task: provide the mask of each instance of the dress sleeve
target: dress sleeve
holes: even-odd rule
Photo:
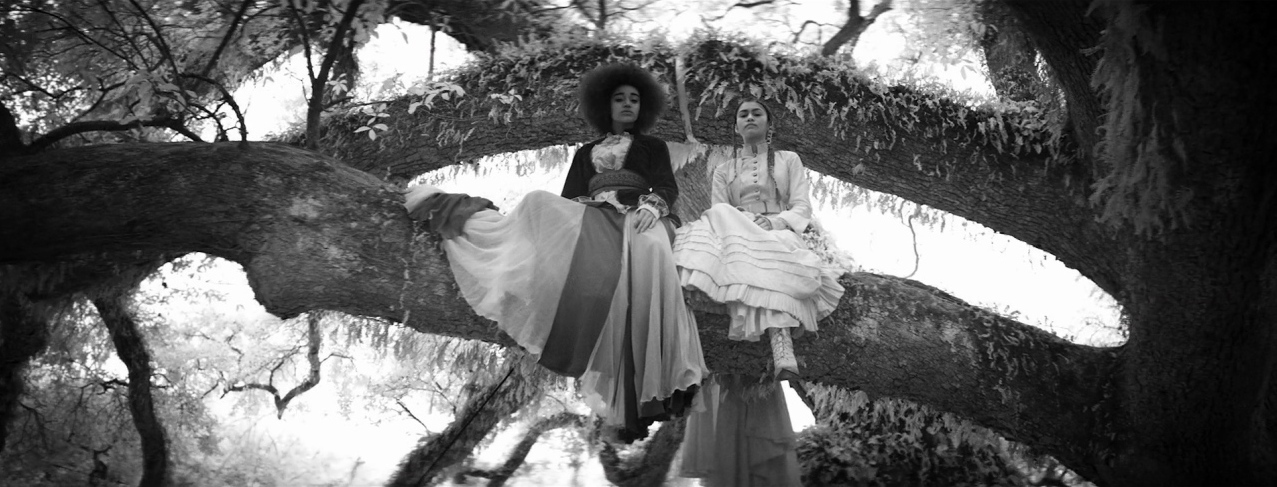
[[[789,182],[788,193],[789,200],[785,205],[786,209],[776,216],[783,221],[793,230],[797,233],[803,233],[811,220],[812,210],[810,199],[810,185],[805,168],[797,154],[790,152],[786,158],[785,169],[788,173]]]
[[[711,181],[711,205],[722,203],[731,204],[730,189],[730,183],[728,180],[728,165],[733,163],[729,161],[717,165],[714,170]]]
[[[653,194],[661,198],[668,209],[673,206],[679,192],[675,176],[672,168],[670,155],[668,147],[663,140],[652,137],[645,140],[649,148],[650,160],[648,161],[649,167],[649,182],[653,189]]]
[[[587,168],[590,163],[589,154],[594,144],[586,144],[577,150],[570,165],[561,194],[562,197],[570,199],[589,195],[589,180],[590,176],[587,173]]]

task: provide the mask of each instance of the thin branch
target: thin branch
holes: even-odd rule
[[[55,94],[49,91],[45,88],[15,73],[4,73],[4,76],[14,78],[23,83],[31,87],[31,91],[35,91],[41,93],[54,100],[56,100],[73,92],[86,89],[81,86],[77,86],[64,90],[60,93]],[[24,93],[28,91],[26,90],[16,92],[19,93]]]
[[[429,427],[421,420],[400,400],[396,398],[396,402],[405,413],[411,418],[423,427],[423,429],[429,432]]]
[[[317,313],[311,313],[308,317],[308,348],[307,359],[309,363],[309,374],[304,381],[287,392],[283,398],[275,400],[278,413],[278,417],[282,419],[283,413],[287,406],[293,399],[311,389],[319,383],[320,379],[321,362],[318,356],[322,344],[321,327],[321,316]]]
[[[99,80],[99,86],[98,90],[100,95],[95,102],[70,121],[70,123],[75,123],[96,110],[112,91],[125,85],[125,82],[116,83],[112,85],[108,86],[101,80]]]
[[[221,94],[221,99],[231,107],[239,122],[239,130],[241,137],[241,143],[247,143],[247,132],[245,118],[239,106],[229,91],[220,83],[204,75],[189,73],[180,75],[183,77],[195,79],[209,84],[216,88]]]
[[[103,50],[128,63],[131,68],[136,69],[140,68],[129,58],[101,43],[87,33],[77,28],[75,23],[55,13],[45,11],[37,8],[25,7],[18,7],[15,11],[27,11],[52,17],[62,22],[66,26],[65,28],[89,43],[97,46]]]
[[[907,221],[908,227],[911,233],[912,239],[913,250],[915,257],[915,264],[912,272],[903,278],[908,279],[913,277],[919,269],[920,265],[920,254],[917,245],[917,237],[915,228],[912,221],[917,217],[920,211],[920,207],[915,207],[917,208],[914,213],[910,215]]]
[[[200,74],[206,77],[210,74],[228,44],[230,43],[239,24],[245,15],[250,5],[254,4],[254,0],[244,0],[232,21],[226,33],[210,58],[204,69]]]
[[[308,315],[307,344],[307,360],[309,364],[308,376],[300,383],[281,396],[279,390],[273,384],[275,373],[285,365],[288,361],[300,348],[295,347],[282,356],[272,369],[268,377],[268,383],[247,383],[230,386],[225,389],[224,393],[251,390],[261,390],[272,394],[277,412],[277,418],[281,419],[286,409],[292,400],[311,389],[318,384],[321,378],[320,374],[322,362],[319,358],[320,349],[322,345],[321,322],[321,315],[317,313],[312,313]]]
[[[323,108],[323,100],[330,72],[342,50],[342,45],[345,40],[346,34],[364,0],[352,0],[344,13],[337,26],[325,55],[319,74],[311,77],[311,97],[308,104],[307,125],[307,147],[311,149],[317,149]]]
[[[177,66],[172,52],[167,43],[160,28],[146,10],[135,0],[129,0],[130,2],[154,32],[155,37],[154,41],[160,51],[163,61],[167,61],[174,75],[178,74],[180,71]]]
[[[176,132],[195,142],[203,142],[199,136],[187,129],[179,119],[165,117],[148,120],[141,120],[125,123],[113,121],[91,121],[70,123],[52,131],[38,138],[28,146],[27,151],[32,153],[45,149],[57,141],[73,135],[97,131],[123,131],[143,127],[156,127],[167,128]]]
[[[703,21],[708,22],[715,22],[721,20],[727,16],[732,9],[738,8],[747,9],[767,5],[774,4],[776,0],[757,0],[759,1],[748,2],[744,1],[738,2],[730,6],[726,9],[718,16],[707,20],[702,18]]]

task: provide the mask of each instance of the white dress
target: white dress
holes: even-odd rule
[[[755,341],[769,328],[794,328],[798,330],[817,331],[817,321],[827,316],[836,308],[844,290],[837,281],[841,270],[823,264],[819,256],[807,248],[800,234],[808,229],[811,219],[808,179],[798,154],[787,151],[775,151],[772,171],[766,171],[768,152],[762,150],[758,156],[738,156],[716,168],[713,176],[712,205],[700,218],[678,229],[675,241],[675,258],[684,288],[704,293],[709,299],[727,306],[731,319],[729,339]],[[753,222],[758,214],[772,221],[773,230],[766,230]]]

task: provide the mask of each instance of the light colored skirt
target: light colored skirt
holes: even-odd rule
[[[544,366],[562,375],[581,378],[581,393],[588,406],[607,423],[641,438],[645,433],[645,425],[681,414],[690,407],[691,391],[708,375],[693,315],[684,301],[672,252],[673,227],[667,219],[640,235],[633,232],[629,218],[609,206],[578,203],[544,191],[531,192],[507,216],[491,210],[478,211],[464,224],[462,236],[442,242],[462,295],[479,315],[491,319]]]
[[[680,476],[705,479],[705,485],[712,487],[763,487],[800,486],[801,469],[796,456],[796,436],[793,431],[788,408],[779,382],[758,383],[738,376],[714,376],[702,387],[701,398],[706,404],[705,410],[694,412],[689,416],[684,438]]]
[[[807,248],[802,238],[791,230],[764,230],[746,215],[728,204],[720,203],[705,211],[700,218],[678,229],[674,246],[680,281],[684,287],[704,293],[710,300],[727,305],[730,318],[729,339],[755,341],[769,328],[797,328],[809,331],[817,331],[817,322],[835,310],[844,291],[837,280],[841,270],[823,265],[819,256]]]

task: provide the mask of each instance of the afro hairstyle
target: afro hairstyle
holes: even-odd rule
[[[619,86],[626,85],[632,86],[638,91],[640,98],[640,109],[632,131],[642,133],[653,127],[661,115],[666,105],[665,93],[663,88],[649,72],[633,64],[610,64],[593,69],[582,77],[579,90],[581,113],[586,122],[602,134],[610,133],[612,126],[610,100],[613,93]]]

